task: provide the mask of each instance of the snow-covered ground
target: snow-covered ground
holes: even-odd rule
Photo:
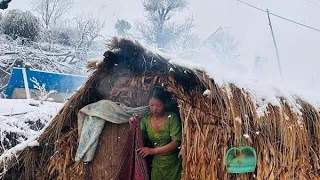
[[[29,100],[23,99],[0,99],[0,142],[1,140],[0,149],[0,154],[3,154],[4,152],[20,143],[25,142],[27,139],[32,138],[34,139],[45,126],[50,123],[54,115],[59,111],[63,104],[61,103],[47,102],[43,102],[43,104],[39,104],[34,101],[30,102]],[[29,143],[30,147],[33,143]]]

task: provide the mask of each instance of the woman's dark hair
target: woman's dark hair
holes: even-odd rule
[[[155,87],[152,89],[151,90],[149,94],[148,100],[152,99],[150,98],[155,98],[160,100],[163,104],[166,104],[171,97],[171,94],[167,91],[163,90],[165,89],[161,87]]]
[[[179,110],[177,102],[172,98],[172,94],[164,89],[163,87],[155,87],[150,91],[148,99],[149,101],[151,98],[155,98],[160,100],[164,105],[164,110],[169,112],[173,112],[177,114],[179,114]]]

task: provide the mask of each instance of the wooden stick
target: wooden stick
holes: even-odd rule
[[[273,40],[273,41],[275,48],[277,58],[279,70],[281,78],[282,81],[283,79],[282,69],[281,67],[279,55],[278,49],[275,38],[272,26],[270,17],[268,9],[267,8],[267,12],[269,23],[270,28]]]

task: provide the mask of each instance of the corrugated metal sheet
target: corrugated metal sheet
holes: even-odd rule
[[[74,75],[58,73],[49,72],[34,70],[26,69],[26,71],[28,82],[29,89],[35,89],[34,84],[31,80],[31,78],[35,78],[40,84],[40,85],[45,84],[46,89],[47,91],[54,90],[58,92],[59,93],[72,93],[79,87],[87,80],[87,77],[85,76]],[[13,68],[10,79],[6,88],[5,93],[8,98],[11,98],[14,90],[16,88],[24,88],[23,76],[22,72],[22,68]]]

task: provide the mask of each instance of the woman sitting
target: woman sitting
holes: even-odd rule
[[[182,165],[180,157],[178,155],[180,147],[181,141],[181,122],[179,116],[173,112],[169,112],[166,106],[170,100],[170,93],[159,87],[155,87],[151,92],[149,96],[149,106],[152,114],[142,117],[140,124],[141,128],[145,141],[146,142],[150,142],[147,147],[139,148],[137,151],[138,155],[145,157],[152,155],[153,157],[152,163],[151,180],[179,180],[181,176]],[[140,119],[136,114],[129,119],[129,122],[137,121]]]

